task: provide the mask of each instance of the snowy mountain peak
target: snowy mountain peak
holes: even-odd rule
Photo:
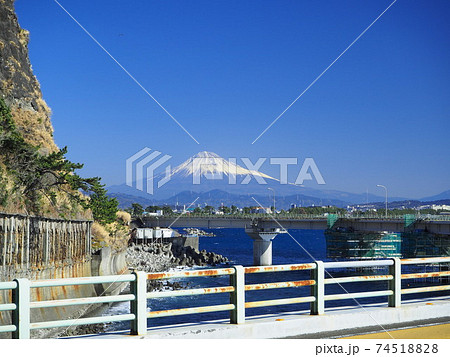
[[[215,153],[206,151],[202,151],[193,156],[193,158],[220,158],[220,156]]]
[[[223,175],[227,176],[250,175],[258,176],[275,180],[274,178],[258,171],[250,170],[236,164],[235,160],[225,160],[218,155],[212,152],[202,151],[187,160],[172,171],[172,176],[177,175],[183,177],[187,177],[193,175]]]

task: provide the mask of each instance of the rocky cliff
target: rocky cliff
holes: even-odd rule
[[[0,94],[11,109],[13,117],[17,127],[27,142],[34,145],[40,145],[43,152],[54,152],[57,148],[53,140],[53,129],[50,119],[51,111],[43,99],[39,83],[33,73],[28,54],[29,32],[20,27],[14,8],[14,0],[0,0]]]
[[[51,111],[43,99],[39,83],[33,73],[29,58],[28,49],[29,33],[20,27],[14,8],[14,0],[0,0],[0,116],[1,122],[0,139],[0,212],[44,215],[49,217],[90,218],[92,213],[85,210],[74,197],[78,195],[78,188],[70,187],[67,180],[61,179],[64,173],[58,174],[65,168],[61,161],[66,159],[61,154],[53,139],[53,129],[50,118]],[[78,165],[67,162],[67,165],[75,167]],[[57,180],[61,180],[59,184],[55,184]],[[61,156],[48,156],[53,154]]]

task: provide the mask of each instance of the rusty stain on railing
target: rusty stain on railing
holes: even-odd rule
[[[181,271],[177,272],[159,273],[147,273],[147,279],[152,280],[167,279],[177,277],[177,278],[188,277],[214,276],[223,275],[230,275],[234,274],[234,268],[225,268],[221,269],[208,269],[192,271]]]
[[[424,278],[435,277],[450,276],[450,271],[441,271],[437,272],[421,273],[402,274],[401,277],[403,279],[407,279]]]
[[[152,298],[176,297],[182,296],[203,295],[221,293],[231,293],[235,291],[235,288],[232,286],[227,286],[223,287],[212,287],[208,288],[186,289],[166,291],[160,291],[150,292],[146,294],[147,299]]]
[[[246,274],[257,273],[269,272],[286,271],[295,271],[302,270],[315,269],[316,265],[315,263],[310,263],[308,264],[284,265],[274,266],[261,266],[245,267],[245,272]]]
[[[427,264],[446,263],[450,263],[450,258],[448,257],[430,257],[426,258],[419,258],[401,259],[401,265],[418,264]]]
[[[295,287],[308,286],[314,285],[316,283],[315,280],[302,280],[302,281],[280,282],[255,284],[245,285],[245,291],[270,289],[281,288]]]
[[[190,314],[205,313],[210,312],[227,311],[236,309],[234,304],[224,304],[222,305],[217,305],[198,307],[184,308],[167,310],[155,311],[148,312],[147,317],[152,318],[168,316],[172,316]]]

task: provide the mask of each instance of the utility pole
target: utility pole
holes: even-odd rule
[[[388,212],[388,192],[386,186],[382,185],[377,185],[377,187],[381,187],[385,189],[385,216],[387,220]]]
[[[273,202],[274,212],[273,211],[274,215],[276,211],[275,206],[275,192],[273,188],[268,188],[269,191],[270,189],[273,193]]]

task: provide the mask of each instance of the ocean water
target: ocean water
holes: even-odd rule
[[[274,265],[307,263],[316,260],[327,261],[326,252],[326,242],[323,230],[289,230],[290,234],[280,234],[274,239],[272,249]],[[226,256],[230,261],[227,266],[238,265],[249,266],[253,265],[253,242],[245,233],[243,229],[209,229],[217,236],[200,238],[200,250],[204,249]],[[225,304],[229,304],[229,293],[195,296],[149,299],[147,307],[149,311],[158,311],[172,309]],[[148,327],[204,321],[229,318],[229,311],[221,312],[174,316],[148,319]],[[310,287],[305,287],[274,289],[246,292],[246,301],[270,300],[310,295]],[[309,279],[310,271],[246,274],[246,284],[250,284],[280,281],[292,281]],[[387,290],[387,281],[364,283],[330,284],[326,286],[326,294],[343,294],[347,292],[382,290]],[[229,276],[222,277],[200,277],[185,279],[172,279],[190,288],[229,286]],[[252,316],[297,311],[304,311],[309,309],[309,303],[246,309],[246,316]],[[326,302],[326,307],[361,305],[383,302],[387,302],[387,297],[372,297],[355,300],[351,299]],[[380,270],[359,272],[346,269],[336,270],[330,270],[327,277],[336,277],[352,275],[387,274],[387,268]],[[129,313],[129,303],[119,303],[111,307],[107,313]],[[113,323],[108,329],[112,330],[129,329],[129,322]],[[409,299],[423,297],[425,294],[410,294],[404,298]],[[405,282],[404,286],[419,286],[420,282],[411,282]],[[442,291],[439,295],[447,293]]]

